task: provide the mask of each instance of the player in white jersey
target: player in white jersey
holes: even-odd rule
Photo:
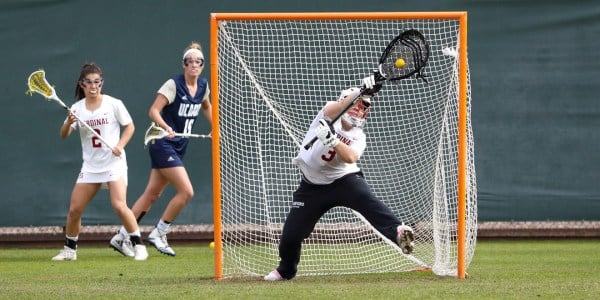
[[[64,139],[71,135],[74,130],[79,130],[81,142],[83,161],[82,167],[71,195],[69,210],[66,223],[66,240],[63,249],[52,260],[77,260],[77,243],[81,225],[82,214],[89,203],[102,186],[109,189],[111,206],[131,236],[131,252],[125,255],[133,256],[135,260],[146,260],[148,256],[146,248],[141,240],[140,231],[134,215],[127,205],[126,200],[127,178],[127,163],[124,149],[134,133],[134,124],[122,101],[102,93],[103,78],[101,69],[95,63],[87,63],[83,65],[77,84],[76,99],[81,99],[75,103],[60,129],[60,136]],[[78,123],[74,115],[78,116],[81,121],[85,122],[111,146],[105,144],[101,141],[84,126]]]
[[[347,207],[356,211],[366,218],[369,223],[385,237],[399,244],[403,252],[409,255],[413,250],[413,230],[398,219],[389,208],[372,193],[357,163],[366,148],[366,138],[363,128],[374,96],[382,86],[376,83],[372,75],[363,79],[363,87],[366,91],[359,101],[342,116],[339,121],[330,126],[328,122],[340,114],[360,93],[361,88],[352,88],[342,91],[338,101],[330,101],[321,109],[311,124],[303,142],[303,146],[316,136],[320,141],[313,144],[308,150],[302,146],[294,162],[301,171],[302,179],[298,188],[293,194],[292,204],[284,225],[279,245],[280,262],[278,267],[265,276],[263,280],[274,281],[294,278],[297,272],[297,266],[300,260],[302,241],[310,235],[319,219],[329,210],[338,206]]]
[[[87,108],[89,104],[85,98],[75,103],[71,106],[71,110],[89,125],[97,132],[111,145],[118,145],[120,138],[120,124],[125,123],[125,127],[133,124],[130,116],[122,101],[111,96],[107,95],[102,95],[102,99],[98,106],[92,111]],[[80,134],[83,159],[82,172],[87,173],[100,173],[110,171],[116,169],[127,169],[125,152],[120,149],[114,151],[106,146],[89,131],[84,127],[79,128],[77,122],[73,122],[71,126],[74,130],[79,129]],[[123,133],[127,133],[126,129]]]

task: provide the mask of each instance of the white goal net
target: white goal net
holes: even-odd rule
[[[384,238],[352,210],[340,207],[331,210],[321,218],[311,236],[304,241],[297,276],[364,273],[397,272],[430,269],[436,274],[456,276],[458,255],[458,179],[461,172],[466,177],[465,264],[470,264],[475,248],[477,224],[476,187],[470,114],[471,97],[468,70],[464,70],[467,80],[466,136],[459,131],[459,58],[458,54],[460,21],[452,18],[378,18],[349,16],[345,18],[303,17],[298,19],[282,16],[272,19],[244,18],[242,13],[240,18],[215,19],[213,28],[216,39],[216,62],[218,98],[213,100],[218,116],[216,159],[218,189],[215,202],[221,218],[215,219],[222,246],[218,252],[222,277],[263,276],[279,264],[278,243],[282,227],[291,204],[292,195],[301,180],[299,171],[291,162],[297,153],[310,122],[326,101],[335,100],[343,89],[361,85],[361,79],[371,73],[387,44],[402,31],[412,29],[420,31],[431,44],[431,57],[423,71],[427,82],[413,77],[385,84],[374,100],[366,126],[367,148],[359,163],[374,193],[388,205],[399,218],[415,229],[415,252],[405,256],[394,243]],[[466,169],[459,169],[459,135],[466,140]]]

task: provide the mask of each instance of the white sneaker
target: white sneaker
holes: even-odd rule
[[[147,259],[148,257],[149,256],[145,245],[141,244],[138,244],[133,247],[135,253],[134,256],[134,260],[139,261],[143,261]]]
[[[175,252],[174,251],[169,245],[167,241],[166,234],[162,234],[162,235],[159,233],[157,228],[154,228],[147,238],[147,241],[152,245],[160,252],[167,255],[171,256],[175,256]]]
[[[135,255],[133,246],[129,238],[124,238],[122,234],[118,233],[114,235],[110,241],[110,246],[111,248],[125,256],[130,257],[134,257]]]
[[[402,224],[397,227],[397,242],[399,246],[404,254],[409,254],[413,252],[414,248],[414,233],[412,228],[406,225]]]
[[[280,281],[284,280],[284,279],[275,268],[273,271],[272,271],[263,278],[266,281]]]
[[[64,249],[60,251],[58,255],[55,256],[51,259],[54,261],[75,261],[77,258],[76,249],[72,249],[64,245]]]

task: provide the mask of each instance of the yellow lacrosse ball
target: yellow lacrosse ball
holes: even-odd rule
[[[210,242],[209,247],[209,248],[214,249],[215,245],[215,243],[214,242]]]
[[[399,58],[395,61],[395,66],[398,68],[403,68],[405,65],[405,61],[403,60],[405,59]]]

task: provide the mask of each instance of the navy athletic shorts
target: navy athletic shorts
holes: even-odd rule
[[[149,152],[151,160],[151,164],[152,168],[159,168],[157,169],[174,167],[183,166],[183,155],[182,151],[178,151],[174,145],[170,143],[166,142],[162,140],[155,140],[155,144],[150,144],[149,148]]]

